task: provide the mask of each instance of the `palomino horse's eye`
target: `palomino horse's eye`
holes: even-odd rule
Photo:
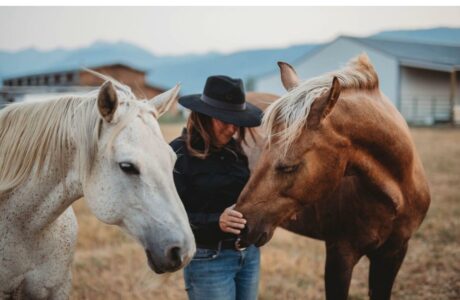
[[[287,174],[296,172],[298,170],[299,166],[299,164],[295,165],[291,165],[291,166],[284,165],[280,165],[276,166],[276,170],[281,173]]]
[[[127,162],[123,162],[119,163],[119,166],[122,171],[130,175],[139,175],[140,173],[138,169],[134,164]]]

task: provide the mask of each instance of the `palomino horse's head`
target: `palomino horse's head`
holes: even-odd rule
[[[270,240],[276,227],[290,218],[295,218],[295,213],[300,208],[325,198],[336,189],[347,168],[346,153],[349,141],[336,131],[333,124],[338,124],[342,114],[334,113],[343,85],[363,87],[372,78],[378,80],[372,68],[366,69],[367,56],[362,56],[355,62],[357,66],[350,66],[342,72],[328,74],[300,84],[296,73],[292,67],[284,63],[279,63],[283,85],[290,92],[271,105],[266,111],[263,122],[267,135],[267,141],[250,179],[240,196],[235,209],[241,212],[248,221],[246,228],[241,237],[244,242],[262,245]],[[360,71],[359,66],[365,69]]]
[[[99,131],[99,143],[90,169],[83,180],[84,195],[90,208],[97,218],[105,223],[119,225],[143,245],[151,268],[158,273],[174,271],[187,264],[195,251],[195,244],[186,213],[173,182],[173,172],[176,156],[162,135],[157,118],[166,111],[175,102],[179,90],[178,86],[149,100],[142,101],[133,99],[117,91],[109,80],[100,89],[97,100],[97,105],[101,120]]]

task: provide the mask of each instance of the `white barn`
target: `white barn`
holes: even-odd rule
[[[431,124],[435,123],[460,121],[460,80],[457,79],[460,68],[460,46],[425,44],[413,42],[342,36],[333,41],[318,48],[292,64],[296,70],[300,78],[307,79],[339,68],[345,65],[347,61],[363,52],[367,53],[376,68],[380,81],[380,88],[400,111],[409,123]],[[278,72],[274,72],[260,77],[255,80],[255,90],[280,94],[285,93],[282,87]]]

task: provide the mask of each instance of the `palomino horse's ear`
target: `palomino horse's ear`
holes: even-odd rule
[[[117,94],[111,82],[107,80],[101,87],[98,95],[97,102],[99,112],[102,118],[107,122],[111,122],[113,119],[115,113],[118,106],[118,99]]]
[[[331,87],[325,95],[318,98],[314,101],[310,110],[309,116],[307,122],[307,126],[312,129],[317,128],[321,121],[331,112],[335,105],[340,95],[341,90],[341,86],[337,77],[334,76]]]
[[[328,104],[324,113],[323,116],[324,117],[330,113],[335,105],[340,95],[341,91],[341,86],[337,77],[334,76],[331,88],[329,92],[328,101],[329,99]]]
[[[295,70],[292,66],[287,63],[283,62],[279,62],[277,63],[280,69],[281,80],[284,87],[287,91],[289,91],[299,85],[299,79]]]
[[[167,111],[169,110],[172,105],[176,103],[180,89],[180,85],[178,83],[176,86],[169,90],[163,93],[156,96],[152,99],[151,98],[150,102],[155,108],[158,112],[158,117],[162,115]]]

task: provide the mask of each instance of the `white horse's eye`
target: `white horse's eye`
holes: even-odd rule
[[[127,162],[123,162],[119,163],[119,166],[122,171],[130,175],[139,175],[140,173],[138,169],[134,164]]]

